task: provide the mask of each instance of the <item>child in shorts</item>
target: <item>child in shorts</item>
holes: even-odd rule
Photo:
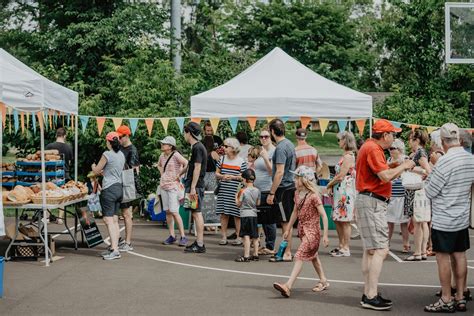
[[[258,249],[259,235],[257,226],[258,222],[257,219],[257,207],[260,203],[260,191],[253,185],[256,178],[255,173],[252,169],[247,169],[242,174],[242,176],[245,187],[236,194],[236,205],[240,208],[241,226],[239,237],[243,237],[244,250],[244,254],[235,259],[236,262],[243,262],[258,261]],[[250,246],[252,240],[253,246],[253,256],[250,255]]]

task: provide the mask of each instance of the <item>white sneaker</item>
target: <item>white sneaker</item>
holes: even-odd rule
[[[124,252],[133,251],[134,249],[132,245],[125,242],[120,245],[119,246],[119,250],[120,252]]]
[[[331,254],[331,256],[336,257],[350,257],[350,251],[349,251],[340,250],[336,252]]]
[[[120,252],[118,251],[113,251],[115,252],[111,252],[107,255],[103,256],[103,259],[106,260],[111,260],[120,259],[121,257]]]

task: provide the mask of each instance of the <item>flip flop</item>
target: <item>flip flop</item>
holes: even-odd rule
[[[284,285],[278,284],[280,283],[273,283],[273,287],[278,291],[279,291],[282,296],[286,298],[289,298],[290,296],[290,289],[289,289]]]
[[[314,292],[320,292],[324,291],[329,288],[330,285],[329,282],[325,281],[327,282],[320,282],[311,290]]]

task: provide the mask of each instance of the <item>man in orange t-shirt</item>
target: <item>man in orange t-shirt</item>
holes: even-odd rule
[[[356,179],[356,188],[359,193],[356,199],[357,221],[364,249],[362,264],[362,272],[364,276],[364,294],[360,303],[364,308],[378,310],[389,310],[392,306],[392,302],[382,297],[378,292],[378,281],[383,264],[389,250],[388,225],[386,217],[387,207],[391,194],[391,181],[396,178],[404,171],[415,167],[413,161],[407,160],[396,168],[390,169],[385,158],[384,150],[389,148],[393,142],[395,135],[402,130],[394,127],[389,121],[381,119],[374,124],[372,130],[372,137],[363,144],[358,154],[356,165],[357,174]]]

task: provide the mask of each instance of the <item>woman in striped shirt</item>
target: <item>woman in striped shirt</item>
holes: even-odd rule
[[[222,239],[219,243],[219,245],[227,245],[227,229],[230,216],[234,217],[236,231],[236,235],[239,236],[240,230],[240,211],[235,202],[235,198],[239,184],[242,180],[241,175],[247,168],[247,163],[238,154],[240,150],[240,144],[238,140],[234,138],[229,138],[224,141],[225,154],[217,164],[216,177],[220,181],[219,190],[217,197],[216,214],[220,214],[221,218],[221,229]],[[233,243],[233,245],[242,245],[242,240],[238,237]]]
[[[409,240],[408,223],[410,219],[405,213],[404,209],[405,191],[400,177],[392,181],[392,193],[390,202],[387,208],[387,218],[389,230],[389,240],[391,240],[393,233],[395,224],[400,224],[403,242],[403,253],[408,253],[410,249]],[[400,139],[396,139],[390,147],[390,157],[388,160],[389,166],[392,168],[396,167],[402,163],[407,157],[405,154],[405,145]]]

